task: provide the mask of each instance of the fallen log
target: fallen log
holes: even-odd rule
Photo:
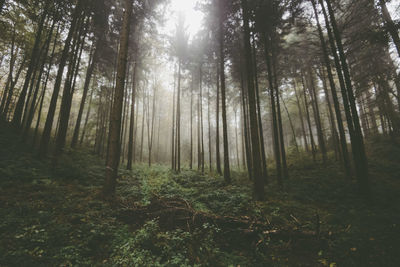
[[[155,219],[159,222],[160,228],[166,230],[183,229],[190,232],[195,229],[202,226],[206,223],[212,224],[221,229],[222,233],[237,235],[241,237],[254,238],[259,239],[261,234],[265,238],[275,238],[283,240],[304,239],[318,239],[321,235],[318,230],[312,231],[301,229],[298,225],[291,228],[280,228],[272,225],[267,219],[265,222],[245,216],[241,217],[223,216],[201,211],[195,210],[186,199],[178,198],[163,198],[155,194],[151,199],[149,205],[141,205],[135,202],[130,204],[129,201],[121,202],[121,211],[118,218],[127,224],[141,226],[147,221]]]

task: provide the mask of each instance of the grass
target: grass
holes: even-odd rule
[[[382,137],[371,140],[367,143],[369,157],[371,185],[374,197],[373,204],[367,204],[358,196],[355,181],[346,179],[337,163],[331,162],[326,166],[312,164],[306,160],[290,160],[290,180],[286,181],[283,192],[274,182],[274,170],[270,170],[271,182],[266,188],[267,201],[257,202],[252,200],[252,184],[239,172],[233,173],[233,184],[225,185],[222,178],[215,174],[201,175],[195,171],[185,170],[178,174],[171,172],[167,166],[156,165],[149,169],[146,165],[136,165],[132,173],[121,169],[116,203],[105,202],[97,196],[103,181],[104,168],[102,160],[84,151],[68,151],[56,169],[51,169],[49,160],[39,160],[29,146],[19,142],[17,133],[0,124],[0,231],[0,266],[239,266],[400,266],[399,244],[400,198],[400,146]],[[230,216],[240,218],[251,218],[282,230],[283,234],[274,238],[263,232],[257,232],[249,238],[237,235],[211,222],[190,230],[183,227],[167,229],[154,217],[141,224],[131,224],[121,219],[122,208],[117,202],[143,206],[149,205],[155,195],[165,198],[183,198],[196,210],[220,216]],[[283,233],[296,231],[306,233],[319,230],[322,237],[295,237]]]

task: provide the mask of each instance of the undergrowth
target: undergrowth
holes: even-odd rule
[[[382,137],[376,138],[367,143],[374,202],[366,205],[358,196],[355,181],[346,179],[338,163],[333,161],[325,166],[313,163],[309,157],[289,156],[290,176],[282,191],[276,184],[273,167],[269,170],[270,176],[269,183],[266,187],[266,202],[252,201],[252,184],[241,171],[233,171],[233,184],[227,186],[221,177],[213,172],[202,175],[195,170],[184,169],[181,173],[174,173],[165,165],[135,165],[133,171],[121,170],[116,203],[104,202],[98,195],[103,181],[104,169],[102,160],[85,151],[67,151],[56,168],[51,167],[50,161],[38,158],[33,149],[19,141],[17,133],[1,124],[0,131],[0,247],[0,266],[235,266],[399,266],[400,234],[398,223],[400,218],[399,198],[400,180],[400,146]],[[141,224],[129,224],[119,218],[124,209],[119,203],[143,206],[150,205],[154,197],[185,199],[196,211],[214,215],[246,219],[263,223],[283,232],[275,237],[263,232],[240,236],[212,223],[205,223],[193,229],[178,226],[173,229],[166,229],[156,217]],[[308,238],[285,235],[285,231],[315,233]]]

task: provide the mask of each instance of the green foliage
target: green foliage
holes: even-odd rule
[[[234,172],[232,185],[224,185],[223,178],[212,174],[202,175],[195,171],[184,170],[180,173],[171,172],[167,166],[154,165],[151,169],[144,165],[135,165],[133,171],[121,170],[117,194],[122,203],[131,207],[151,205],[154,197],[169,198],[184,198],[195,210],[218,216],[226,216],[263,223],[282,232],[273,238],[261,231],[242,235],[243,231],[252,230],[253,226],[235,231],[210,221],[194,227],[176,226],[167,229],[158,218],[147,219],[145,223],[127,224],[119,217],[125,208],[118,204],[105,202],[97,197],[103,183],[104,167],[102,161],[84,151],[68,151],[54,170],[50,162],[37,159],[28,147],[13,140],[14,133],[0,128],[0,218],[0,266],[220,266],[286,266],[290,265],[333,266],[397,266],[400,260],[398,256],[398,224],[400,213],[398,196],[400,167],[398,160],[399,146],[384,138],[374,139],[368,145],[372,186],[375,200],[373,204],[367,204],[358,197],[355,181],[345,179],[338,163],[331,162],[324,166],[312,163],[307,154],[302,161],[292,160],[298,157],[290,155],[290,180],[285,181],[284,190],[280,189],[275,182],[274,171],[270,169],[270,182],[266,188],[267,201],[261,202],[252,201],[252,184],[243,173]],[[322,237],[296,238],[285,232],[314,232],[319,227]]]

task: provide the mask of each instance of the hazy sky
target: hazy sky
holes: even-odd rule
[[[186,21],[185,22],[187,27],[187,31],[190,35],[192,37],[200,30],[202,22],[204,16],[203,13],[195,9],[197,0],[171,0],[171,7],[170,5],[172,15],[175,19],[169,19],[166,26],[169,31],[173,31],[175,28],[177,22],[177,17],[179,12],[183,12],[185,16]]]

